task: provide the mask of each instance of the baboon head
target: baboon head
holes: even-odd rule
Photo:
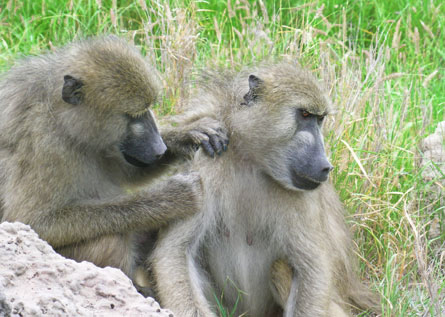
[[[149,108],[156,100],[160,86],[156,72],[142,57],[135,49],[116,37],[107,37],[103,39],[88,40],[79,44],[83,49],[72,48],[69,58],[74,59],[73,67],[68,67],[62,80],[62,86],[58,96],[63,101],[58,113],[62,127],[78,144],[93,147],[95,151],[106,151],[106,157],[119,159],[134,166],[141,167],[149,165],[158,159],[165,153],[166,147],[158,131],[153,114]]]
[[[245,144],[240,148],[251,149],[252,153],[251,157],[259,163],[263,171],[286,188],[301,190],[312,190],[328,179],[328,174],[333,168],[326,156],[321,130],[324,119],[330,110],[330,102],[311,75],[294,65],[288,64],[278,64],[260,69],[255,72],[245,76],[244,80],[247,85],[244,91],[248,90],[232,123],[237,131],[242,131],[240,137]]]

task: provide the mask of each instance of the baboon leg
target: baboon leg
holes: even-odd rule
[[[195,260],[196,249],[193,245],[192,238],[194,234],[198,231],[198,222],[195,218],[173,225],[160,235],[160,238],[151,258],[151,262],[153,274],[156,281],[157,298],[160,302],[162,306],[171,310],[178,316],[185,317],[207,317],[218,316],[212,310],[202,290],[206,281],[205,277],[200,273],[200,269]]]
[[[271,278],[270,285],[272,292],[274,298],[280,307],[284,309],[286,305],[288,299],[292,284],[293,273],[291,268],[285,260],[279,259],[273,263],[271,270]]]
[[[293,273],[291,268],[286,261],[280,259],[274,262],[271,269],[271,287],[274,298],[279,305],[284,309],[288,300],[292,287],[296,288],[296,284],[294,287]],[[336,317],[347,317],[352,316],[347,312],[339,305],[335,301],[331,300],[329,306],[329,316]],[[290,316],[294,316],[291,313]],[[293,302],[294,300],[289,301]]]
[[[274,262],[271,269],[271,287],[273,296],[276,301],[284,310],[283,316],[287,317],[300,316],[326,316],[325,312],[328,305],[327,285],[323,285],[323,281],[320,282],[321,276],[316,275],[315,272],[323,272],[321,268],[314,267],[314,272],[307,272],[306,266],[300,265],[298,271],[294,270],[286,261],[280,259]],[[338,306],[332,306],[336,303],[331,303],[329,307],[332,312],[336,312],[335,308],[342,309]],[[304,274],[305,279],[301,278],[299,282],[299,275]]]
[[[332,278],[329,263],[324,254],[318,253],[316,248],[306,241],[306,245],[304,251],[292,252],[292,256],[289,259],[289,264],[292,269],[292,280],[288,299],[286,303],[284,316],[302,317],[311,316],[320,316],[327,317],[327,312],[329,307],[332,285],[330,285]],[[301,254],[305,255],[304,259]]]
[[[134,250],[128,247],[131,242],[131,234],[123,234],[119,235],[109,235],[90,240],[76,246],[69,245],[55,249],[60,254],[68,258],[75,259],[80,262],[83,261],[89,261],[100,267],[110,266],[119,268],[131,278],[133,274],[134,264]]]
[[[336,317],[350,317],[351,315],[351,314],[347,312],[339,305],[336,302],[332,301],[331,300],[329,307],[329,316]]]
[[[299,285],[298,284],[297,276],[293,271],[289,290],[289,295],[285,304],[284,308],[283,317],[305,316],[311,316],[309,315],[304,315],[300,314],[300,310],[297,306],[297,294]]]

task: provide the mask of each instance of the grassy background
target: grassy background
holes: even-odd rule
[[[187,79],[200,67],[219,65],[236,68],[262,60],[282,57],[296,59],[316,73],[329,90],[339,112],[327,121],[326,140],[334,166],[333,179],[346,206],[358,249],[362,274],[381,295],[384,316],[439,316],[445,309],[444,260],[445,256],[444,193],[445,175],[438,173],[436,178],[424,181],[420,164],[422,157],[421,140],[433,132],[438,122],[445,120],[445,80],[444,76],[445,42],[445,6],[440,1],[402,0],[398,1],[362,0],[353,1],[323,0],[316,2],[283,0],[175,1],[118,1],[0,0],[0,71],[5,71],[21,56],[37,54],[84,36],[106,33],[119,34],[139,46],[164,74],[165,97],[156,110],[160,115],[181,111],[181,103],[187,92]]]

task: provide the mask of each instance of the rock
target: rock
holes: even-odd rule
[[[423,168],[422,177],[425,182],[433,182],[428,188],[424,198],[431,207],[427,207],[427,212],[433,213],[435,209],[434,207],[438,202],[439,206],[443,206],[445,202],[445,177],[442,176],[445,175],[445,121],[441,121],[438,125],[434,133],[425,138],[421,143],[421,147],[423,151],[423,157],[421,163],[421,168]],[[439,237],[443,232],[440,223],[440,218],[438,214],[435,214],[429,226],[428,237],[432,239]]]
[[[161,309],[158,303],[151,298],[145,298],[137,292],[129,278],[121,271],[112,267],[100,268],[89,262],[83,262],[79,263],[65,258],[58,254],[28,226],[18,222],[12,223],[5,222],[0,224],[0,317],[7,316],[141,316],[165,317],[174,316],[167,310]]]
[[[441,176],[445,174],[445,121],[441,121],[438,125],[434,133],[423,140],[421,144],[422,149],[424,153],[422,158],[421,167],[424,168],[422,174],[424,181],[430,181],[439,178],[439,182],[445,185],[445,179]]]

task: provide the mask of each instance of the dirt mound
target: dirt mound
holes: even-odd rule
[[[151,298],[145,298],[136,291],[128,277],[118,269],[108,267],[100,268],[88,262],[79,263],[65,258],[58,254],[28,226],[18,222],[12,223],[4,222],[0,226],[0,316],[145,316],[162,317],[173,316],[169,311],[161,309],[158,303]]]

